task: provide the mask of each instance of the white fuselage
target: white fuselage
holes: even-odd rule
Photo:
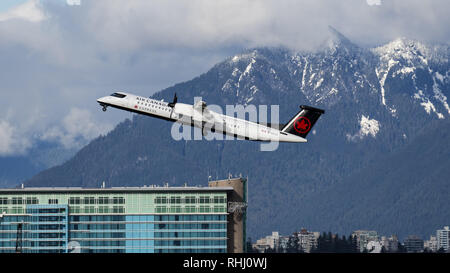
[[[111,96],[106,96],[98,99],[97,102],[104,107],[110,106],[116,108],[141,114],[149,115],[154,117],[197,127],[207,130],[249,140],[260,141],[295,142],[308,142],[305,138],[284,132],[276,128],[272,128],[264,125],[238,118],[225,115],[211,111],[198,105],[192,105],[181,103],[175,103],[172,108],[167,102],[121,92],[117,93],[126,96],[122,98]]]

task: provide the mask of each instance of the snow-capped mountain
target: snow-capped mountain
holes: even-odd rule
[[[216,66],[209,73],[217,73],[217,84],[215,92],[228,98],[224,102],[237,102],[243,104],[281,104],[286,109],[292,109],[296,105],[291,105],[283,99],[293,96],[299,101],[325,108],[332,108],[341,102],[358,104],[359,107],[344,110],[350,110],[347,118],[350,123],[347,127],[356,122],[362,131],[358,132],[341,132],[341,136],[374,136],[385,129],[404,130],[396,135],[403,138],[412,130],[417,130],[416,126],[404,126],[404,120],[412,116],[417,117],[417,126],[430,119],[444,119],[450,117],[448,98],[450,92],[449,69],[449,45],[429,45],[416,41],[400,38],[385,45],[374,48],[360,48],[330,26],[330,37],[317,52],[298,52],[277,48],[258,48],[231,57]],[[368,125],[373,128],[370,134],[365,132]],[[291,112],[285,112],[281,109],[286,120]],[[356,140],[356,137],[347,137],[348,140]],[[206,90],[202,95],[211,96]]]
[[[392,98],[399,94],[405,94],[410,97],[412,103],[420,104],[428,115],[433,112],[438,118],[450,117],[450,110],[447,100],[449,88],[449,81],[448,58],[450,54],[448,46],[428,46],[420,42],[401,38],[379,47],[366,49],[357,46],[335,30],[330,28],[331,37],[318,52],[311,53],[305,52],[296,52],[280,49],[256,49],[232,57],[218,66],[225,71],[227,78],[221,89],[225,93],[235,95],[238,101],[242,103],[250,103],[258,96],[262,99],[267,93],[257,91],[269,89],[282,94],[300,92],[308,99],[309,103],[329,107],[342,100],[353,100],[358,102],[362,99],[374,99],[381,106],[395,116],[397,112]]]
[[[379,82],[382,102],[394,115],[396,111],[395,105],[389,105],[389,91],[394,92],[402,92],[413,98],[415,103],[419,103],[428,114],[432,114],[441,119],[450,116],[450,109],[447,101],[447,97],[449,88],[449,72],[448,68],[449,46],[428,46],[416,41],[400,38],[386,45],[372,49],[372,52],[380,59],[376,68],[376,72]],[[385,87],[387,81],[396,81],[404,84],[404,87],[390,86]],[[447,96],[443,93],[447,91]]]
[[[205,184],[208,176],[223,178],[230,174],[249,176],[249,235],[256,236],[276,230],[286,234],[305,226],[313,230],[347,233],[358,228],[372,228],[402,236],[409,233],[429,234],[448,221],[448,197],[450,189],[445,183],[450,175],[448,166],[450,149],[448,133],[450,118],[447,99],[450,95],[449,64],[449,45],[432,45],[400,38],[377,48],[363,48],[353,43],[331,27],[330,37],[316,52],[299,52],[281,48],[255,48],[228,58],[198,77],[163,90],[152,97],[170,100],[176,92],[178,101],[192,103],[194,97],[201,96],[207,103],[221,105],[231,104],[280,105],[280,122],[287,122],[297,111],[301,103],[326,109],[326,113],[318,122],[306,145],[281,144],[275,152],[260,152],[258,143],[243,141],[178,141],[160,136],[165,133],[170,134],[170,123],[138,115],[120,124],[106,136],[97,138],[64,164],[42,172],[25,183],[31,186],[99,186],[103,180],[110,186],[157,184],[168,182],[172,185],[193,184]],[[426,169],[422,170],[416,165],[424,160]],[[414,172],[407,167],[414,166]]]

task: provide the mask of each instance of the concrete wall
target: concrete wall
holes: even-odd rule
[[[246,236],[246,213],[233,212],[235,213],[229,213],[227,218],[228,222],[227,235],[228,239],[227,248],[228,253],[241,253],[245,252]],[[232,187],[234,190],[228,193],[227,199],[228,205],[230,201],[231,202],[246,202],[247,180],[244,178],[233,178],[231,179],[212,181],[209,182],[209,187]]]

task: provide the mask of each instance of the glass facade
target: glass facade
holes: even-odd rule
[[[22,253],[65,253],[70,252],[93,253],[225,253],[227,249],[227,189],[221,188],[202,188],[207,190],[198,190],[198,188],[186,188],[182,190],[172,190],[160,191],[143,188],[146,190],[110,190],[106,189],[92,190],[61,190],[55,191],[31,189],[23,190],[0,190],[0,252],[15,252],[18,241]]]

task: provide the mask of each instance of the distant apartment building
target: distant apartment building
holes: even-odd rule
[[[272,235],[267,236],[263,238],[257,240],[255,244],[252,245],[252,247],[258,251],[258,252],[263,253],[268,249],[270,248],[276,250],[278,250],[279,246],[279,241],[280,237],[278,232],[272,232]]]
[[[383,245],[381,241],[375,241],[371,240],[373,241],[369,241],[366,247],[367,248],[367,252],[372,253],[381,253],[383,248]]]
[[[427,249],[429,251],[436,252],[438,249],[438,244],[437,237],[433,236],[430,236],[430,240],[428,240],[424,241],[424,249]]]
[[[393,252],[397,252],[399,243],[397,236],[393,235],[390,237],[382,236],[380,240],[373,238],[369,239],[368,244],[367,242],[366,248],[367,252],[372,253]]]
[[[277,252],[285,252],[285,251],[288,247],[289,238],[291,237],[287,236],[280,236],[279,239],[278,244],[278,248],[276,248]]]
[[[390,238],[383,236],[381,238],[381,243],[384,248],[385,251],[388,252],[397,252],[399,243],[398,239],[396,235],[392,235]]]
[[[438,229],[436,233],[437,241],[437,248],[438,250],[442,249],[447,252],[448,250],[449,252],[450,236],[450,231],[449,226],[445,226],[443,229],[439,230]]]
[[[405,239],[404,244],[405,248],[408,253],[416,253],[423,252],[424,248],[424,242],[422,239],[415,235],[410,235]]]
[[[320,237],[320,232],[310,232],[303,228],[300,232],[294,233],[294,236],[297,236],[299,240],[299,245],[304,252],[309,253],[310,253],[313,248],[317,247],[318,241],[319,235]]]
[[[352,233],[352,237],[356,238],[357,245],[357,249],[361,252],[364,252],[365,248],[367,251],[367,244],[371,241],[378,241],[379,239],[378,235],[376,231],[361,230],[357,230]]]

